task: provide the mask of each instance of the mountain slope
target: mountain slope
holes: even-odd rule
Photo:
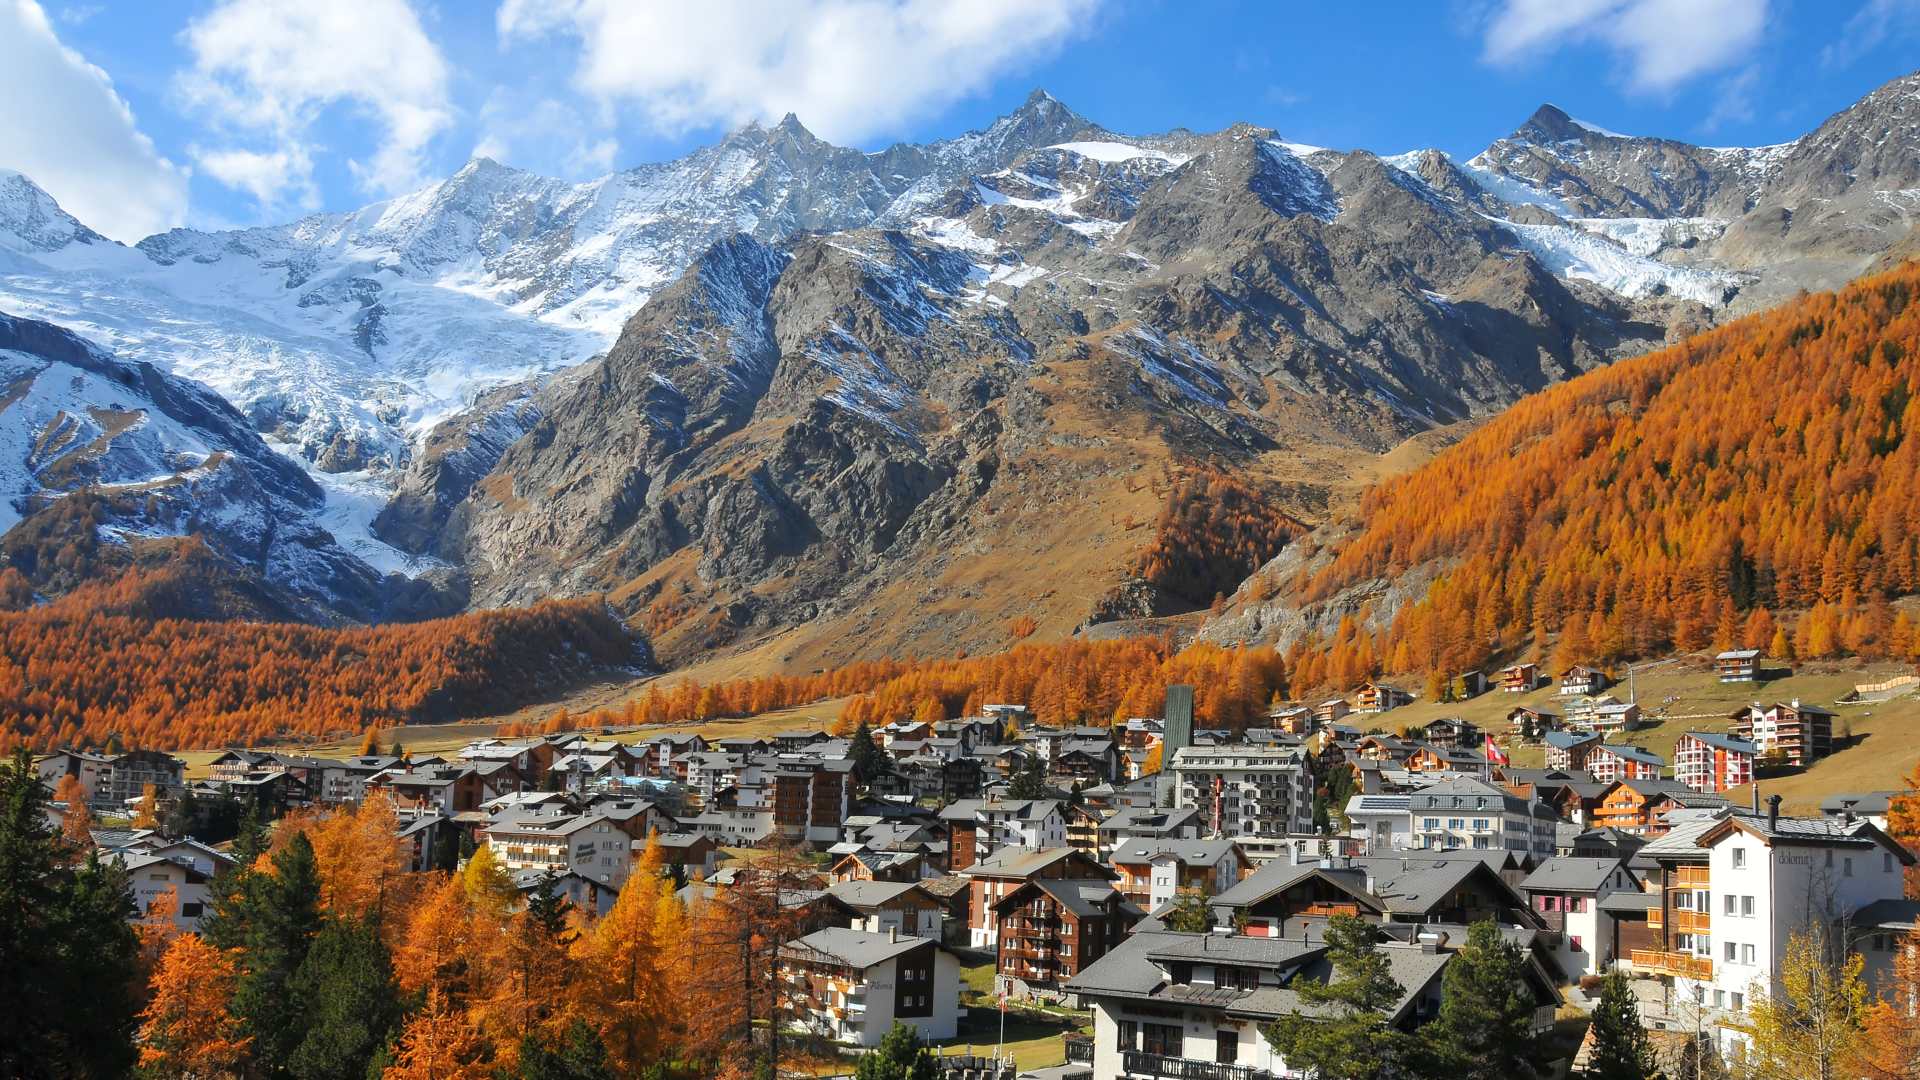
[[[1288,550],[1262,570],[1205,633],[1216,640],[1291,641],[1307,634],[1327,635],[1344,616],[1362,616],[1383,630],[1377,654],[1390,670],[1452,672],[1561,640],[1566,660],[1610,660],[1737,639],[1782,612],[1813,608],[1815,624],[1866,612],[1846,633],[1884,644],[1892,629],[1886,600],[1920,591],[1920,443],[1910,435],[1920,423],[1920,265],[1909,265],[1745,319],[1648,356],[1614,365],[1525,399],[1425,465],[1370,492],[1355,519]],[[1851,643],[1832,637],[1811,647],[1816,654]]]
[[[46,592],[66,591],[99,572],[130,566],[140,545],[161,538],[196,535],[224,558],[232,571],[258,577],[277,595],[280,614],[320,620],[375,617],[385,609],[379,575],[336,543],[318,522],[324,496],[302,468],[270,449],[235,409],[209,390],[141,363],[126,364],[61,328],[0,314],[0,534],[6,557]]]
[[[772,129],[752,125],[678,160],[640,166],[576,185],[477,159],[442,183],[349,213],[315,215],[287,225],[225,232],[171,231],[126,248],[91,234],[18,173],[0,176],[0,307],[75,328],[120,353],[207,382],[248,413],[258,427],[328,471],[403,465],[430,427],[492,388],[579,363],[610,344],[624,320],[717,240],[739,231],[769,243],[796,233],[857,228],[931,198],[972,172],[996,169],[1033,146],[1101,134],[1096,126],[1038,92],[1021,109],[983,130],[950,140],[870,154],[821,142],[790,116]]]

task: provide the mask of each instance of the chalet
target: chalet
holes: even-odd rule
[[[941,940],[944,917],[944,903],[914,882],[862,880],[839,882],[827,888],[828,894],[851,911],[850,928],[875,933],[891,933],[937,942]]]
[[[1822,801],[1820,808],[1823,817],[1848,822],[1857,819],[1867,820],[1884,832],[1888,830],[1888,820],[1895,800],[1908,797],[1908,793],[1900,791],[1880,791],[1864,793],[1850,793],[1831,796]]]
[[[950,869],[958,872],[1004,848],[1012,847],[1030,850],[1061,847],[1066,844],[1066,817],[1062,801],[1047,799],[1035,800],[969,799],[953,803],[941,811],[940,817],[949,827]]]
[[[1188,1080],[1233,1080],[1304,1075],[1303,1067],[1283,1059],[1262,1034],[1267,1022],[1301,1011],[1296,988],[1305,983],[1327,983],[1336,976],[1323,943],[1296,939],[1257,939],[1236,935],[1195,935],[1156,931],[1137,935],[1106,959],[1073,979],[1068,988],[1094,1011],[1094,1032],[1087,1074],[1099,1080],[1122,1077],[1179,1077]],[[1443,972],[1455,954],[1429,943],[1390,942],[1378,948],[1397,995],[1386,1011],[1389,1023],[1409,1033],[1438,1014]],[[1536,1003],[1536,1028],[1550,1029],[1559,999],[1536,963],[1530,970],[1526,989]]]
[[[1307,735],[1314,729],[1314,717],[1313,710],[1305,706],[1297,705],[1274,710],[1267,715],[1268,726],[1277,731],[1292,735]]]
[[[912,1027],[924,1041],[953,1039],[958,1031],[959,959],[935,942],[903,935],[831,927],[803,936],[779,948],[779,987],[785,1012],[815,1034],[839,1042],[874,1047],[897,1022]]]
[[[1506,717],[1510,733],[1517,737],[1531,741],[1540,740],[1545,734],[1562,728],[1563,720],[1560,715],[1546,710],[1527,706],[1522,706],[1509,711]]]
[[[149,750],[134,750],[117,753],[100,753],[64,748],[35,760],[36,775],[51,788],[56,787],[62,776],[75,775],[88,797],[90,807],[97,812],[121,812],[131,800],[141,798],[147,785],[152,785],[164,797],[185,789],[184,762],[167,754]]]
[[[1024,884],[1038,880],[1078,882],[1109,886],[1118,876],[1116,872],[1082,852],[1058,846],[1038,850],[1014,847],[1004,848],[956,873],[970,880],[969,919],[969,942],[974,949],[995,948],[999,939],[999,926],[995,906]]]
[[[1496,853],[1435,851],[1347,858],[1337,857],[1315,863],[1273,860],[1213,899],[1215,928],[1242,926],[1247,936],[1278,936],[1291,920],[1346,914],[1377,924],[1433,924],[1466,925],[1489,917],[1505,925],[1540,927],[1521,895],[1501,876],[1492,858]]]
[[[823,730],[813,729],[778,733],[771,737],[774,750],[783,753],[799,753],[817,745],[831,741],[831,734]]]
[[[1805,767],[1830,754],[1833,749],[1833,712],[1794,699],[1789,703],[1764,706],[1756,703],[1731,715],[1733,734],[1756,747],[1761,762],[1775,760],[1792,767]]]
[[[1360,738],[1355,745],[1354,757],[1360,760],[1388,763],[1403,764],[1418,750],[1418,745],[1411,741],[1383,735],[1368,735]]]
[[[1058,781],[1067,783],[1080,782],[1087,784],[1109,782],[1120,775],[1121,757],[1119,749],[1110,738],[1066,740],[1051,753],[1048,764],[1048,775]]]
[[[561,871],[529,868],[511,872],[511,877],[515,886],[524,897],[532,897],[549,878],[555,893],[581,911],[602,918],[611,910],[619,895],[619,887],[569,870]]]
[[[1486,768],[1488,761],[1482,749],[1454,748],[1445,748],[1426,743],[1418,743],[1403,763],[1406,771],[1414,773],[1461,772],[1479,772]]]
[[[1109,881],[1035,878],[1022,883],[993,905],[993,914],[1000,929],[996,947],[998,984],[1006,993],[1022,995],[1057,993],[1061,985],[1124,940],[1143,912]]]
[[[920,743],[933,736],[932,724],[927,722],[904,720],[898,720],[874,730],[875,739],[884,747],[892,748],[895,743],[901,741]]]
[[[498,739],[485,739],[470,743],[458,752],[458,759],[468,762],[503,762],[511,765],[529,786],[538,786],[561,753],[561,744],[541,739],[522,741],[509,741]],[[586,742],[583,736],[574,743]]]
[[[657,841],[665,867],[681,867],[686,877],[712,875],[719,861],[720,845],[713,837],[699,833],[661,832],[649,839]],[[640,852],[647,841],[630,841],[631,849]]]
[[[1322,726],[1330,725],[1348,714],[1353,710],[1345,698],[1331,698],[1316,705],[1313,710],[1315,721]]]
[[[1717,793],[1752,782],[1758,753],[1757,748],[1750,742],[1724,734],[1690,731],[1682,734],[1676,743],[1674,753],[1674,779],[1696,791]]]
[[[1359,689],[1355,697],[1355,711],[1363,713],[1379,713],[1412,703],[1413,695],[1399,688],[1383,683],[1369,682]]]
[[[1542,736],[1545,747],[1545,764],[1548,769],[1571,770],[1585,770],[1590,753],[1600,745],[1600,738],[1597,734],[1556,731],[1548,731]]]
[[[1666,763],[1662,758],[1643,748],[1631,745],[1601,743],[1593,748],[1587,756],[1585,768],[1595,781],[1605,783],[1625,779],[1658,779]]]
[[[1558,694],[1563,697],[1596,695],[1604,690],[1610,681],[1605,673],[1599,669],[1582,665],[1576,665],[1563,672],[1558,678]]]
[[[1590,827],[1594,814],[1612,784],[1590,781],[1569,783],[1559,788],[1551,797],[1551,801],[1558,815],[1564,820],[1579,826]]]
[[[1621,702],[1608,698],[1595,703],[1588,711],[1585,723],[1591,730],[1604,734],[1630,732],[1638,726],[1640,715],[1639,705],[1632,702]]]
[[[869,881],[912,883],[924,876],[926,861],[921,853],[910,851],[878,851],[862,848],[842,856],[830,869],[830,878],[837,883]]]
[[[1520,889],[1538,916],[1546,923],[1551,954],[1567,982],[1604,973],[1620,955],[1616,950],[1611,917],[1601,902],[1614,892],[1640,892],[1640,881],[1621,858],[1566,858],[1547,859],[1521,882]]]
[[[1198,839],[1205,830],[1205,820],[1200,810],[1194,807],[1162,808],[1147,806],[1138,808],[1126,807],[1116,810],[1098,823],[1096,849],[1101,856],[1112,851],[1126,841],[1150,841]]]
[[[1488,687],[1488,679],[1483,671],[1476,669],[1456,674],[1448,680],[1447,689],[1453,700],[1464,700],[1485,693]]]
[[[1741,649],[1719,653],[1715,658],[1715,667],[1719,680],[1724,683],[1739,682],[1751,682],[1757,680],[1761,655],[1760,649]]]
[[[1504,668],[1498,673],[1500,686],[1502,692],[1517,693],[1530,692],[1539,686],[1540,677],[1537,665],[1532,663],[1519,663]]]
[[[1483,740],[1478,726],[1467,720],[1456,718],[1441,718],[1427,723],[1421,737],[1425,743],[1442,749],[1478,748]]]
[[[1632,835],[1657,836],[1666,832],[1671,812],[1684,806],[1684,799],[1696,793],[1676,781],[1649,778],[1645,779],[1618,779],[1610,782],[1587,823],[1591,828],[1612,829]]]
[[[1146,912],[1157,912],[1175,901],[1180,893],[1189,891],[1208,898],[1227,889],[1253,868],[1249,860],[1234,840],[1163,839],[1155,840],[1126,840],[1117,845],[1107,861],[1119,875],[1114,887]]]
[[[137,917],[156,917],[161,910],[171,910],[171,923],[176,930],[190,932],[199,930],[202,921],[213,909],[212,875],[185,861],[147,852],[126,852],[114,854],[126,872]]]

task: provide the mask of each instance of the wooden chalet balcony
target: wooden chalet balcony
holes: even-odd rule
[[[1656,906],[1649,909],[1647,917],[1647,925],[1650,930],[1658,930],[1663,928],[1665,923],[1664,912],[1660,907]]]
[[[1690,910],[1675,910],[1673,913],[1672,926],[1675,931],[1689,933],[1709,933],[1711,929],[1711,918],[1708,913]]]
[[[1123,1055],[1123,1073],[1138,1077],[1167,1078],[1171,1080],[1271,1080],[1273,1074],[1250,1066],[1227,1064],[1153,1054],[1137,1051],[1125,1051]]]
[[[1690,953],[1635,949],[1630,951],[1630,961],[1636,970],[1649,973],[1702,980],[1712,979],[1712,961],[1708,958],[1694,956]]]
[[[1675,876],[1669,888],[1710,888],[1710,869],[1705,866],[1681,866],[1676,868]]]

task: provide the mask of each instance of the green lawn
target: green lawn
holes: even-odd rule
[[[1042,1007],[1011,1003],[1006,1014],[1004,1046],[1022,1071],[1065,1063],[1063,1034],[1069,1031],[1091,1033],[1092,1022],[1089,1014],[1058,1007]],[[994,995],[994,964],[985,962],[962,966],[962,1004],[965,1012],[960,1037],[941,1046],[942,1054],[966,1054],[970,1045],[974,1054],[990,1055],[1001,1037],[1001,1022]]]
[[[1644,726],[1622,740],[1648,749],[1671,762],[1674,744],[1686,730],[1726,732],[1728,713],[1748,703],[1799,699],[1837,712],[1836,735],[1843,748],[1803,773],[1762,780],[1762,792],[1782,794],[1790,813],[1816,809],[1821,798],[1837,792],[1896,789],[1920,760],[1920,741],[1912,734],[1920,722],[1920,695],[1876,704],[1841,706],[1834,701],[1857,685],[1912,672],[1910,665],[1834,661],[1794,664],[1790,675],[1754,683],[1723,684],[1715,677],[1708,657],[1701,655],[1642,669],[1634,679],[1634,698],[1641,706]],[[1522,704],[1564,714],[1565,703],[1551,686],[1525,694],[1507,694],[1496,689],[1459,703],[1417,702],[1379,715],[1349,715],[1341,723],[1401,733],[1441,717],[1464,717],[1502,740],[1517,766],[1540,766],[1545,760],[1542,746],[1507,743],[1505,715]],[[1626,701],[1630,693],[1624,682],[1605,691]],[[1739,802],[1749,795],[1744,788],[1730,794]]]

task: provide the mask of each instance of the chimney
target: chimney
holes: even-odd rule
[[[889,943],[898,943],[898,926],[889,926]]]
[[[1768,825],[1770,831],[1777,828],[1779,816],[1779,808],[1783,798],[1776,794],[1768,797]]]
[[[1302,844],[1295,842],[1290,849],[1290,864],[1294,866],[1300,865],[1302,861]]]
[[[1751,804],[1751,809],[1753,813],[1758,814],[1760,807],[1760,794],[1757,779],[1752,781],[1750,786]]]

